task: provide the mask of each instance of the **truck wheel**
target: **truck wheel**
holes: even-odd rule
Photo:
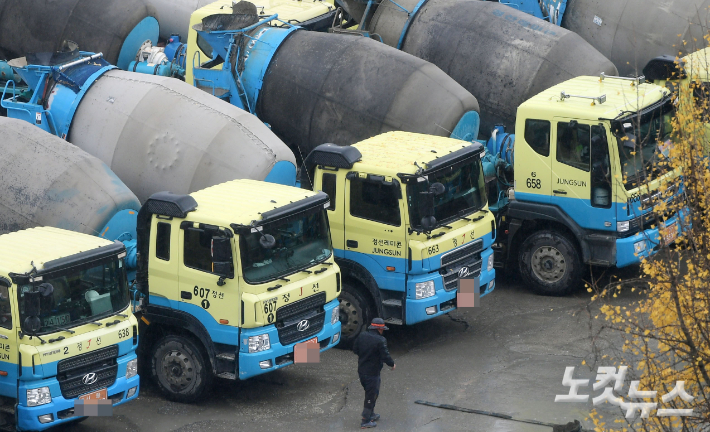
[[[366,297],[350,282],[343,281],[343,290],[339,297],[340,304],[339,307],[341,327],[341,338],[340,342],[337,346],[344,349],[350,349],[356,338],[361,332],[366,330],[373,316],[373,311]]]
[[[209,365],[198,346],[190,338],[172,335],[160,339],[154,346],[151,364],[151,373],[154,380],[168,399],[179,402],[194,402],[201,396],[205,389],[211,385],[212,375]]]
[[[540,231],[527,238],[521,246],[519,254],[519,263],[521,276],[537,294],[552,296],[561,296],[569,294],[580,285],[582,273],[582,264],[576,247],[565,235],[554,231]]]

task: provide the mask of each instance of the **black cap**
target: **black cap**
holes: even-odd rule
[[[389,329],[385,324],[383,319],[381,318],[374,318],[371,324],[368,328],[368,329],[377,330],[389,330]]]

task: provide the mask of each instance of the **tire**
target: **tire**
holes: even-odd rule
[[[343,290],[339,297],[340,305],[341,339],[337,347],[344,349],[351,349],[355,340],[360,333],[366,330],[374,315],[373,308],[365,295],[358,289],[358,285],[353,284],[352,281],[343,280]]]
[[[188,403],[196,401],[211,384],[212,380],[212,373],[209,362],[196,343],[190,338],[181,336],[171,335],[162,338],[155,344],[151,356],[151,375],[158,386],[169,400]]]
[[[523,242],[518,255],[520,273],[523,279],[537,294],[551,296],[561,296],[568,295],[580,286],[582,274],[582,265],[578,251],[573,242],[566,236],[556,231],[547,230],[534,233]]]

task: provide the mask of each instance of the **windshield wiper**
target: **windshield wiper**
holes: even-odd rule
[[[304,272],[308,274],[312,274],[313,272],[313,271],[302,269],[304,270],[299,270],[299,272]]]
[[[75,331],[61,327],[55,327],[57,326],[53,327],[58,330],[59,330],[70,333],[71,334],[75,334]]]
[[[267,288],[267,291],[271,291],[276,290],[282,287],[282,285],[278,284],[277,285],[270,287]]]
[[[290,282],[290,279],[285,278],[283,277],[279,277],[278,280],[282,280],[286,282]]]
[[[103,324],[103,323],[96,321],[87,321],[88,324],[93,324],[98,326],[102,326]]]
[[[123,321],[120,320],[115,320],[112,322],[104,324],[107,326],[105,327],[110,327],[114,325],[119,324]]]
[[[49,341],[47,342],[52,343],[57,342],[65,339],[65,337],[63,336],[58,336],[57,338],[49,339]]]

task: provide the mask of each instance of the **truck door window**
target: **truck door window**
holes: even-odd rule
[[[557,128],[557,161],[575,168],[589,172],[590,168],[590,126],[583,124],[574,124],[563,122],[559,122]]]
[[[212,237],[222,237],[221,233],[217,231],[213,231],[191,228],[186,228],[184,231],[184,266],[211,273],[213,273],[211,247],[211,243]]]
[[[11,305],[9,295],[9,288],[4,286],[0,286],[0,326],[8,329],[12,329],[12,320]]]
[[[400,227],[401,221],[398,196],[400,195],[397,190],[398,184],[386,185],[382,183],[360,178],[355,178],[351,180],[350,191],[350,211],[351,215],[357,217]]]
[[[330,200],[330,204],[327,210],[334,211],[336,208],[336,175],[334,174],[324,173],[322,177],[322,191],[328,195]]]
[[[550,140],[550,133],[551,127],[549,121],[543,120],[527,119],[525,122],[525,128],[524,137],[529,146],[539,154],[543,156],[549,156]]]
[[[163,260],[170,261],[170,242],[171,224],[161,222],[157,224],[156,241],[156,257]]]
[[[591,203],[593,207],[611,208],[611,169],[608,144],[606,137],[606,132],[604,128],[600,126],[591,126]]]

